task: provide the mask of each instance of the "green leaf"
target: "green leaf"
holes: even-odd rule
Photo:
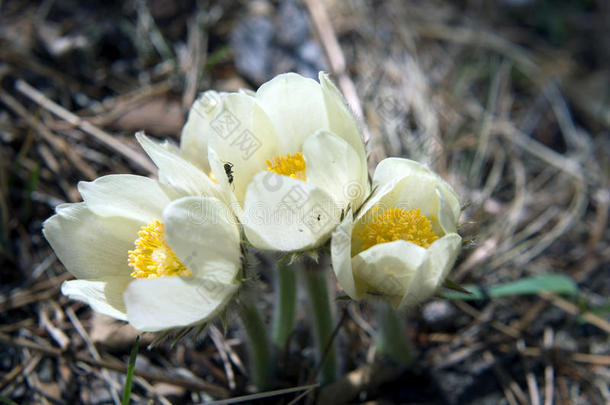
[[[457,283],[449,279],[446,279],[442,287],[468,295],[472,295],[472,293]]]
[[[132,385],[132,380],[134,372],[135,365],[136,359],[138,353],[140,337],[138,334],[134,346],[131,351],[130,356],[128,368],[126,377],[122,400],[121,405],[129,405]]]
[[[535,294],[545,291],[560,294],[573,295],[578,292],[578,288],[572,279],[564,275],[552,273],[538,276],[524,278],[516,281],[490,286],[484,290],[475,286],[470,286],[465,288],[471,295],[463,293],[451,291],[442,292],[445,298],[459,300],[479,300],[487,298],[496,298],[505,296]]]

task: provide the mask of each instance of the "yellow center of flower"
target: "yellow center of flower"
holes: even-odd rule
[[[271,163],[268,159],[266,162],[268,167],[267,170],[282,175],[291,177],[299,180],[306,181],[306,164],[302,153],[297,152],[293,154],[287,154],[283,156],[276,156]]]
[[[154,278],[168,276],[192,276],[190,270],[179,260],[174,252],[166,243],[164,239],[164,224],[155,218],[153,221],[147,225],[142,227],[138,234],[139,238],[135,242],[135,249],[128,251],[128,265],[134,269],[131,275],[134,278]]]
[[[365,250],[377,244],[400,240],[408,241],[425,248],[429,247],[439,237],[432,231],[430,220],[421,214],[420,209],[412,210],[407,210],[399,208],[390,208],[380,213],[378,207],[374,209],[373,220],[361,226],[355,230],[356,234],[361,240],[361,249]]]

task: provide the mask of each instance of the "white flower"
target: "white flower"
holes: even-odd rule
[[[454,263],[461,248],[461,238],[456,232],[460,209],[460,203],[453,189],[437,175],[417,162],[398,158],[388,158],[378,164],[373,180],[374,193],[354,218],[350,212],[332,234],[331,249],[333,269],[342,288],[352,298],[358,300],[369,294],[385,296],[395,308],[410,307],[431,296],[442,283]]]
[[[145,177],[130,175],[108,175],[91,182],[80,182],[78,187],[84,202],[59,205],[55,214],[44,223],[43,233],[64,265],[77,279],[62,284],[62,292],[69,297],[86,302],[95,310],[118,319],[125,320],[141,331],[156,331],[199,324],[208,321],[221,311],[237,290],[238,284],[235,280],[240,268],[240,235],[232,213],[224,203],[213,197],[184,196],[187,189],[201,187],[191,183],[196,178],[172,176],[180,169],[171,165],[161,152],[156,159],[169,184],[162,187],[159,182]]]
[[[257,92],[218,93],[211,91],[204,93],[193,106],[182,134],[181,149],[183,156],[205,171],[209,167],[219,183],[231,196],[231,206],[243,224],[246,236],[252,244],[259,248],[286,251],[302,250],[318,246],[326,241],[348,208],[357,209],[370,192],[364,146],[356,123],[341,94],[324,73],[319,74],[320,83],[293,73],[279,75],[260,87]],[[207,160],[203,152],[207,146]]]

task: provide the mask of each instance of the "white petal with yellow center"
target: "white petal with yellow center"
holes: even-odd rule
[[[447,206],[444,210],[446,214],[452,214],[445,223],[447,227],[449,222],[453,222],[457,223],[461,210],[459,199],[451,187],[436,174],[421,164],[412,160],[399,158],[387,158],[380,162],[375,171],[373,178],[373,186],[382,186],[389,183],[400,177],[407,176],[412,179],[403,185],[404,195],[399,197],[401,204],[408,204],[414,208],[421,208],[425,216],[437,216],[438,212],[441,208],[438,205],[440,200],[437,195],[433,195],[432,190],[438,189]],[[423,209],[424,206],[433,206],[437,212],[432,213]],[[446,231],[455,233],[455,229]],[[413,190],[412,187],[418,187]]]
[[[166,241],[178,258],[192,273],[192,277],[179,276],[138,279],[129,284],[124,295],[129,322],[137,328],[144,331],[152,331],[195,324],[216,315],[232,297],[236,291],[238,285],[234,281],[241,265],[238,228],[229,211],[216,198],[186,197],[171,203],[164,212],[163,219]]]
[[[458,200],[452,189],[436,175],[418,163],[404,159],[385,159],[374,175],[374,183],[377,189],[360,211],[356,219],[347,216],[333,233],[331,248],[333,267],[340,285],[351,298],[360,299],[367,293],[383,295],[397,308],[412,306],[433,294],[440,286],[454,264],[461,247],[461,238],[455,231],[460,209]]]

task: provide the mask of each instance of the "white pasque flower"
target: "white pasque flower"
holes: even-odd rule
[[[358,127],[340,92],[322,71],[317,82],[294,73],[281,74],[260,87],[256,93],[244,90],[234,93],[205,92],[194,104],[182,133],[181,150],[184,157],[203,170],[211,170],[221,187],[231,196],[231,206],[243,225],[248,240],[256,247],[284,251],[303,250],[318,246],[325,242],[348,208],[357,209],[370,192],[365,151]]]
[[[146,177],[131,175],[110,175],[101,177],[92,182],[80,182],[78,186],[84,202],[58,205],[55,214],[44,223],[43,233],[63,264],[78,279],[65,282],[62,286],[62,292],[69,297],[86,302],[95,310],[118,319],[125,320],[141,331],[154,331],[194,325],[209,321],[223,309],[239,287],[235,279],[241,267],[239,230],[230,209],[216,197],[188,196],[189,187],[201,190],[201,184],[190,184],[194,179],[187,176],[173,178],[171,174],[189,170],[189,162],[183,162],[176,166],[164,148],[140,137],[161,164],[165,185]]]
[[[340,285],[351,298],[358,300],[368,295],[379,295],[388,299],[395,308],[410,307],[431,296],[443,282],[456,259],[461,247],[461,238],[456,232],[458,219],[461,211],[459,200],[452,188],[437,175],[419,163],[408,159],[388,158],[378,164],[373,179],[374,193],[355,217],[350,212],[333,233],[331,244],[332,265]]]

